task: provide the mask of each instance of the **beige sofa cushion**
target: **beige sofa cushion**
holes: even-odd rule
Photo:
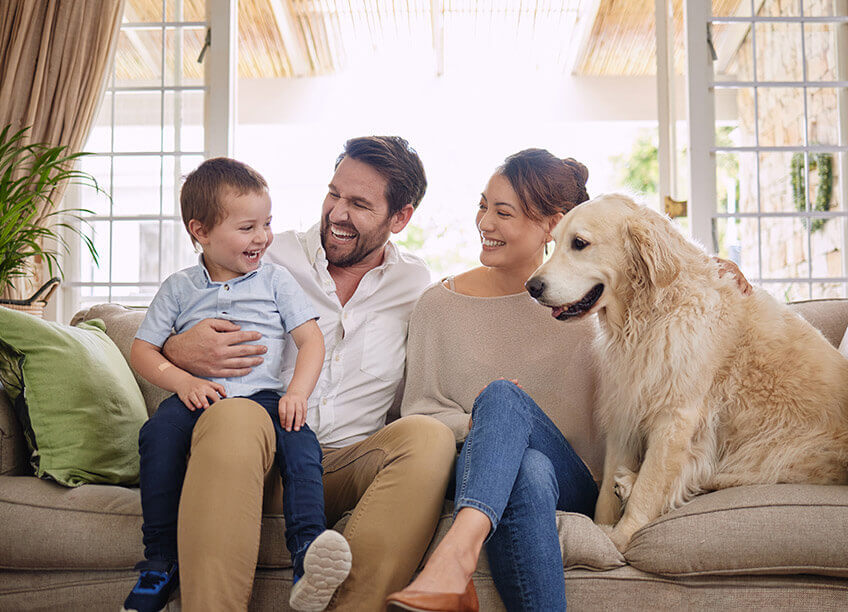
[[[626,561],[640,570],[668,576],[755,574],[814,574],[848,577],[848,486],[790,485],[759,485],[727,489],[700,496],[677,510],[663,516],[635,533],[625,554]]]

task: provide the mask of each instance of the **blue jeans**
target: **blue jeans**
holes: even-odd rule
[[[464,507],[474,508],[486,514],[493,525],[485,545],[495,586],[508,610],[554,611],[566,609],[564,574],[555,514],[556,510],[577,512],[592,516],[599,489],[588,469],[560,432],[529,395],[508,380],[497,380],[488,385],[476,399],[472,411],[473,425],[463,446],[456,468],[455,512]]]
[[[185,477],[193,429],[203,410],[190,411],[177,396],[173,395],[162,402],[156,411],[142,427],[139,436],[141,502],[143,517],[143,540],[145,547],[145,557],[149,560],[177,561],[177,516],[181,491]],[[279,394],[271,391],[262,391],[247,397],[263,406],[270,415],[276,431],[276,461],[283,481],[283,506],[286,528],[286,544],[291,554],[296,576],[302,575],[302,563],[306,548],[325,528],[322,456],[321,448],[314,433],[305,424],[300,430],[287,432],[281,425],[278,413]]]

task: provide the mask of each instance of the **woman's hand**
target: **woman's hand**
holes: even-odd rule
[[[716,257],[712,257],[718,264],[719,277],[722,277],[728,273],[732,274],[740,291],[745,295],[750,295],[753,290],[752,286],[735,263],[731,261]]]

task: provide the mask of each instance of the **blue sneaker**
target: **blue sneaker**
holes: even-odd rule
[[[123,605],[122,612],[157,612],[165,607],[171,594],[177,586],[179,581],[177,562],[144,560],[134,567],[141,572],[139,578]]]

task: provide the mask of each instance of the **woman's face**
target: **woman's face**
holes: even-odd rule
[[[488,267],[514,267],[529,264],[539,265],[544,248],[545,240],[548,234],[543,224],[533,220],[524,213],[518,197],[506,177],[496,172],[490,179],[481,196],[476,222],[481,239],[482,248],[480,256],[481,263]]]

